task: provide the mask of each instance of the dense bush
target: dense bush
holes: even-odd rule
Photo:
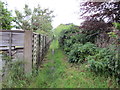
[[[82,62],[86,61],[86,57],[90,55],[91,56],[95,55],[98,51],[98,48],[93,44],[89,42],[83,45],[84,44],[74,44],[70,52],[69,57],[69,61],[75,63],[79,63],[77,62],[84,63]]]
[[[112,76],[116,76],[115,77],[120,84],[120,60],[118,59],[118,55],[116,51],[117,50],[112,50],[109,48],[104,48],[100,50],[99,51],[99,52],[93,56],[88,56],[87,59],[90,66],[89,67],[90,69],[96,73],[108,75]]]
[[[70,54],[69,53],[71,49],[73,44],[78,43],[83,43],[83,44],[88,41],[87,40],[85,37],[87,36],[85,34],[81,34],[79,27],[73,25],[68,29],[66,29],[61,32],[59,40],[60,46],[61,47],[62,47],[66,54]]]
[[[68,56],[69,62],[74,63],[84,63],[86,60],[88,64],[90,70],[98,74],[102,74],[112,76],[114,76],[120,85],[120,62],[119,55],[120,57],[119,53],[120,54],[118,50],[117,49],[118,45],[111,45],[116,47],[114,47],[102,48],[99,48],[95,45],[91,43],[91,40],[95,41],[93,40],[95,39],[90,39],[91,35],[93,36],[93,34],[91,34],[89,35],[81,33],[81,32],[82,31],[77,28],[73,26],[73,27],[70,28],[62,31],[61,34],[59,41],[60,45]]]

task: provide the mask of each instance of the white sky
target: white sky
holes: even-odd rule
[[[1,0],[8,3],[8,8],[9,10],[13,10],[14,12],[14,9],[22,10],[24,6],[24,4],[30,4],[28,5],[32,8],[38,5],[39,3],[41,7],[44,8],[49,8],[49,9],[54,11],[55,18],[53,20],[52,24],[54,28],[56,27],[60,24],[74,23],[76,25],[80,25],[79,12],[79,0]]]

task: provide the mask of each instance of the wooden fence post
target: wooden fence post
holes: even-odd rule
[[[32,31],[25,31],[24,42],[24,56],[25,64],[25,68],[24,66],[25,73],[31,73],[32,71]]]
[[[12,54],[12,49],[11,51],[12,47],[12,32],[10,32],[9,43],[9,55],[11,58]]]

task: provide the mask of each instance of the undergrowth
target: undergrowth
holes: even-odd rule
[[[31,73],[25,73],[24,71],[24,67],[23,69],[25,62],[22,60],[14,60],[14,61],[9,57],[5,55],[3,55],[3,60],[5,61],[5,65],[2,71],[4,73],[2,85],[2,88],[23,88],[28,87],[32,80],[33,74]]]
[[[92,72],[87,69],[88,65],[85,63],[81,65],[71,64],[73,63],[68,63],[67,58],[63,51],[61,49],[57,46],[54,47],[58,47],[55,50],[54,56],[51,52],[51,48],[49,50],[44,61],[43,67],[41,69],[40,67],[39,75],[35,78],[34,79],[33,83],[28,87],[33,88],[112,88],[116,87],[114,80],[114,78],[106,77],[100,75],[96,75],[96,74]],[[55,45],[54,41],[51,45],[54,45]],[[59,44],[55,44],[57,45]]]

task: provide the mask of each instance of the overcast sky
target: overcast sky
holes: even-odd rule
[[[8,6],[9,10],[13,10],[14,12],[14,9],[22,10],[25,4],[30,4],[28,5],[32,8],[36,6],[38,5],[36,4],[41,4],[39,5],[43,8],[49,8],[49,9],[54,11],[55,18],[53,20],[52,24],[54,28],[60,24],[62,23],[63,24],[69,23],[73,23],[77,25],[80,25],[79,14],[78,15],[79,11],[79,0],[1,0],[8,3]]]

